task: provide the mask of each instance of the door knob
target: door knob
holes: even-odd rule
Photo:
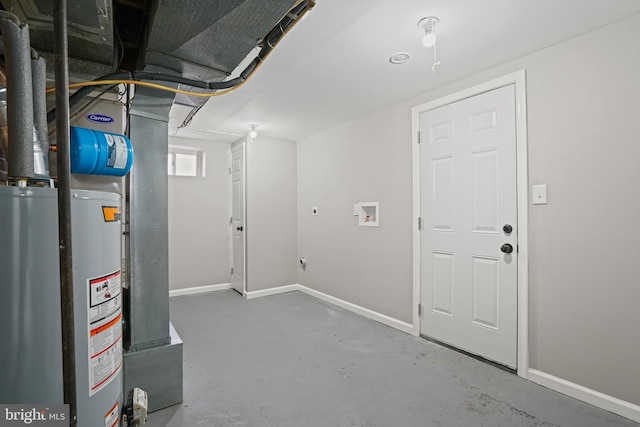
[[[238,231],[243,231],[243,226],[240,226],[235,229]]]
[[[513,229],[513,227],[509,224],[505,224],[503,227],[503,231],[507,234],[508,234],[512,233]]]
[[[513,252],[513,247],[512,245],[507,243],[508,244],[503,244],[500,249],[503,253],[509,254]]]

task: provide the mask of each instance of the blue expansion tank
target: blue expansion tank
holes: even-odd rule
[[[133,161],[133,149],[130,140],[123,135],[72,126],[70,130],[70,151],[71,173],[78,174],[117,176],[124,176],[130,171]]]

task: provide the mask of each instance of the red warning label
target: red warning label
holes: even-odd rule
[[[119,270],[113,273],[104,276],[93,278],[87,280],[88,287],[89,355],[89,376],[90,396],[96,393],[112,381],[121,369],[122,365],[122,324],[121,301],[121,274]]]

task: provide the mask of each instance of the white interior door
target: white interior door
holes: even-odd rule
[[[245,141],[241,140],[232,144],[231,151],[231,184],[232,188],[231,195],[232,216],[231,220],[232,234],[232,267],[231,282],[232,288],[244,295],[246,290],[245,279],[245,201],[244,192],[245,194],[244,182],[245,148]]]
[[[420,234],[421,256],[420,264],[421,334],[515,369],[517,361],[517,215],[515,86],[509,85],[422,113],[419,117],[420,145],[420,213],[423,222]]]

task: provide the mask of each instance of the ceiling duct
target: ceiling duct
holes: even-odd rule
[[[112,4],[111,0],[67,0],[68,14],[68,44],[70,76],[80,79],[96,77],[114,71],[117,66],[116,51],[114,47],[113,16]],[[29,25],[31,44],[49,63],[54,64],[53,45],[53,2],[49,0],[0,0],[1,4],[5,10],[14,14],[23,22]]]
[[[144,62],[148,71],[174,72],[187,78],[204,81],[221,81],[228,77],[236,67],[298,1],[294,0],[208,0],[157,0],[152,3],[150,23],[151,22]]]
[[[208,82],[225,80],[236,67],[274,26],[299,0],[132,0],[68,0],[68,42],[70,78],[74,80],[89,80],[113,72],[118,69],[156,71],[180,75],[187,78]],[[29,25],[32,45],[48,62],[53,63],[53,2],[49,0],[0,0],[0,5]]]

